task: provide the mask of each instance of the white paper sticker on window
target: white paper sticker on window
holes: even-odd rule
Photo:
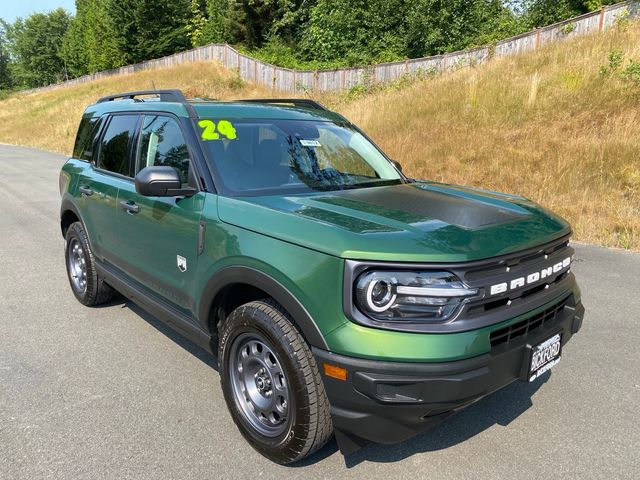
[[[316,140],[312,140],[300,139],[299,142],[300,142],[302,146],[309,147],[319,147],[321,146],[320,142]]]

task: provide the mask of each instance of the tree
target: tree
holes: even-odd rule
[[[208,43],[222,43],[231,42],[230,29],[230,9],[229,0],[207,0],[206,9],[206,19],[202,31],[201,41],[205,44]]]
[[[505,6],[501,0],[450,0],[445,2],[441,0],[320,0],[311,11],[309,24],[303,35],[302,46],[307,57],[327,61],[344,60],[351,64],[365,64],[374,61],[394,60],[410,57],[418,57],[454,51],[489,42],[501,36],[507,36],[521,31],[522,27],[514,12]]]
[[[280,0],[279,8],[269,30],[269,36],[277,36],[290,46],[294,46],[300,38],[307,26],[310,19],[312,10],[317,4],[317,0]]]
[[[296,44],[309,19],[311,10],[317,2],[312,0],[207,0],[207,17],[203,35],[204,43],[238,43],[250,48],[259,48],[269,41],[276,39],[280,42],[290,45]]]
[[[315,60],[326,61],[345,60],[351,64],[363,64],[375,60],[383,60],[401,58],[406,54],[406,12],[411,0],[320,0],[310,13],[309,23],[302,36],[301,45],[306,56]]]
[[[299,34],[305,26],[312,8],[317,2],[313,0],[241,0],[236,2],[236,8],[240,9],[244,23],[245,38],[243,43],[250,48],[262,46],[268,39],[276,36],[285,43],[290,44],[298,38]]]
[[[188,49],[191,45],[187,32],[191,11],[191,0],[108,0],[106,4],[106,14],[111,18],[117,50],[122,54],[125,63],[136,63],[150,59],[157,58]]]
[[[411,2],[408,13],[408,49],[407,53],[409,57],[418,57],[455,51],[482,44],[517,33],[518,26],[513,13],[505,6],[501,0],[449,0],[445,2],[438,0],[418,0]]]
[[[192,46],[195,47],[203,45],[203,31],[206,25],[206,17],[203,11],[203,8],[199,0],[191,0],[191,13],[188,25],[187,25],[186,29]]]
[[[520,0],[521,8],[524,13],[524,20],[529,28],[541,27],[585,13],[598,9],[605,5],[616,3],[618,0]]]
[[[0,90],[11,88],[13,84],[11,76],[10,67],[9,48],[7,36],[7,25],[5,21],[0,18]]]
[[[69,76],[76,77],[88,73],[89,56],[86,49],[85,43],[86,25],[79,13],[71,22],[69,27],[63,37],[60,50],[60,54],[66,65]]]
[[[73,77],[118,67],[124,65],[126,56],[119,50],[113,18],[108,15],[107,8],[108,0],[76,0],[76,16],[71,22],[70,26],[63,39],[61,54],[67,64],[69,72]]]
[[[66,65],[60,54],[63,37],[69,26],[71,18],[64,9],[60,8],[45,14],[41,13],[32,14],[24,20],[20,18],[9,28],[7,33],[9,38],[11,55],[14,60],[12,64],[12,75],[16,84],[31,87],[43,86],[60,81],[68,77]]]

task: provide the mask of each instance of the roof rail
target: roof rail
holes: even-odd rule
[[[174,102],[183,104],[189,114],[189,118],[198,118],[194,108],[186,98],[181,90],[177,89],[166,89],[164,90],[148,90],[120,93],[99,98],[96,103],[101,103],[113,101],[119,99],[132,99],[135,101],[138,96],[156,95],[159,96],[160,101],[167,102]]]
[[[98,99],[96,103],[100,103],[117,100],[118,99],[135,99],[135,97],[146,95],[159,95],[160,101],[181,103],[185,103],[188,101],[180,89],[168,89],[166,90],[148,90],[129,92],[106,96]]]
[[[321,110],[328,110],[325,106],[318,102],[310,99],[292,98],[273,98],[271,99],[243,99],[238,101],[245,102],[255,103],[274,104],[290,104],[297,107],[303,107]]]

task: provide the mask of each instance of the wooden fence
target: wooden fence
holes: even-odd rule
[[[242,79],[268,86],[277,91],[288,92],[302,92],[312,90],[342,90],[369,83],[385,83],[406,75],[415,75],[439,72],[482,63],[494,56],[511,55],[540,48],[548,43],[604,30],[613,26],[621,16],[640,17],[640,1],[625,1],[593,12],[497,42],[494,46],[456,52],[443,55],[378,64],[360,68],[346,68],[330,70],[296,70],[278,67],[240,53],[227,44],[212,44],[160,58],[80,77],[60,83],[24,91],[23,93],[39,92],[87,82],[106,77],[200,61],[216,61],[228,68],[236,70]]]

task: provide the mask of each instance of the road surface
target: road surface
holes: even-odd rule
[[[101,308],[84,308],[73,297],[65,275],[62,239],[59,232],[58,173],[65,157],[28,149],[0,145],[0,340],[0,479],[216,479],[238,478],[373,479],[409,478],[413,479],[640,478],[640,255],[578,244],[574,270],[581,284],[587,313],[582,331],[563,349],[563,359],[550,375],[535,384],[516,383],[488,397],[430,431],[396,446],[373,445],[345,459],[338,451],[334,441],[303,463],[288,467],[272,464],[250,448],[236,429],[226,409],[219,384],[216,359],[172,331],[133,304],[119,300]]]

